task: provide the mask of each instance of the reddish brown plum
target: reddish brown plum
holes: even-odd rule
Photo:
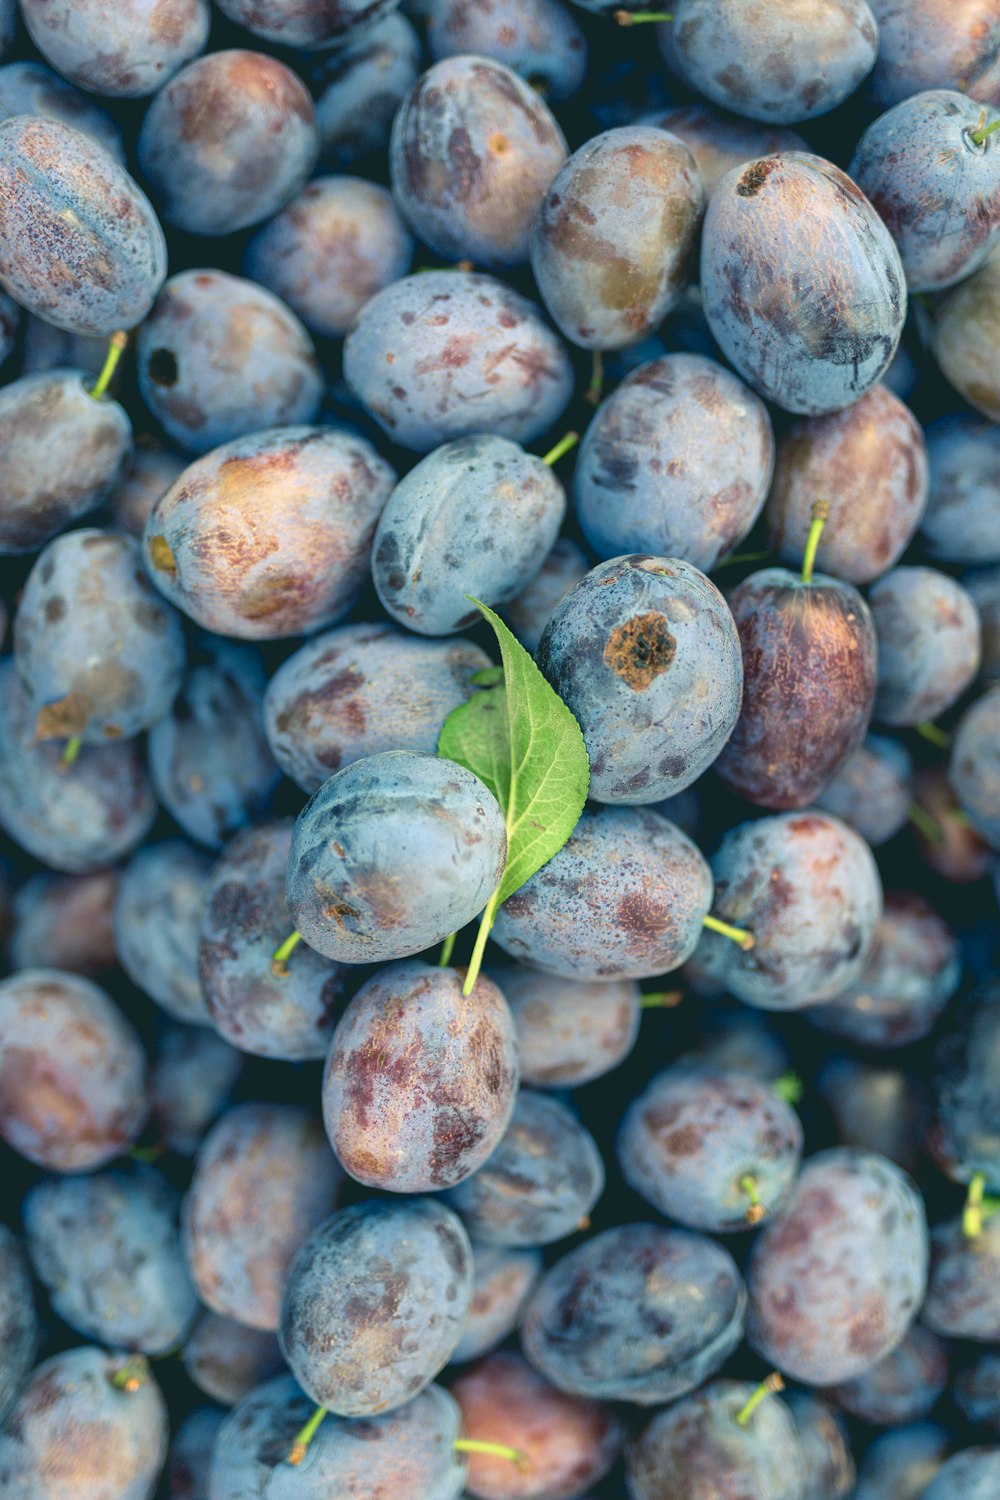
[[[324,54],[313,74],[321,161],[344,171],[372,155],[381,151],[383,162],[395,113],[417,77],[421,66],[422,45],[411,22],[396,10]]]
[[[466,1489],[476,1500],[570,1500],[605,1477],[613,1464],[623,1441],[623,1429],[612,1407],[597,1401],[559,1391],[548,1383],[516,1352],[499,1352],[487,1357],[455,1379],[450,1391],[460,1407],[463,1437],[514,1448],[522,1455],[516,1466],[500,1456],[470,1453]]]
[[[897,567],[879,579],[870,592],[869,599],[878,641],[878,686],[874,709],[877,719],[894,726],[911,726],[934,719],[947,710],[974,680],[981,660],[981,633],[978,612],[966,590],[950,576],[926,567]]]
[[[566,139],[541,96],[505,65],[479,56],[459,56],[436,63],[417,80],[396,114],[390,146],[390,165],[394,195],[401,212],[419,239],[442,258],[466,257],[489,268],[515,267],[528,259],[531,223],[546,191],[567,156]]]
[[[907,823],[914,794],[913,763],[908,751],[899,741],[880,735],[868,734],[860,746],[844,761],[836,774],[816,799],[817,806],[849,823],[874,849],[894,837]]]
[[[155,1045],[149,1078],[151,1109],[160,1141],[178,1156],[193,1157],[210,1125],[229,1103],[230,1097],[240,1078],[244,1061],[243,1056],[209,1028],[169,1025],[160,1032]]]
[[[209,1397],[225,1406],[233,1406],[252,1390],[284,1371],[284,1363],[275,1334],[207,1311],[201,1317],[185,1342],[182,1355],[185,1371],[196,1386]]]
[[[260,38],[284,47],[307,50],[329,46],[345,39],[355,30],[362,31],[394,8],[398,0],[304,0],[235,0],[218,0],[219,8],[226,16]]]
[[[313,422],[323,395],[323,380],[311,339],[295,314],[277,297],[253,283],[217,270],[185,271],[165,283],[138,334],[136,353],[141,395],[169,438],[188,453],[201,454],[242,436],[265,429]]]
[[[815,501],[826,500],[830,511],[818,547],[815,564],[823,572],[855,584],[868,583],[894,565],[911,540],[922,517],[928,493],[928,465],[922,430],[908,408],[884,385],[877,385],[847,410],[792,423],[778,443],[773,484],[764,513],[770,545],[783,563],[802,565]]]
[[[151,576],[165,596],[209,631],[247,639],[276,639],[310,632],[336,621],[349,611],[366,578],[375,523],[397,477],[366,440],[333,428],[291,427],[242,437],[193,462],[151,512],[143,541]]]
[[[924,90],[938,88],[957,89],[984,103],[1000,103],[1000,55],[997,48],[997,27],[1000,20],[996,0],[951,0],[943,7],[938,0],[868,0],[879,25],[879,52],[870,81],[871,94],[880,108],[887,108]]]
[[[293,1061],[324,1057],[334,1030],[334,1013],[344,985],[344,971],[304,945],[282,973],[271,957],[294,926],[285,893],[285,876],[292,836],[292,820],[281,820],[248,827],[231,840],[213,870],[204,893],[198,954],[198,968],[205,1005],[212,1024],[231,1045],[255,1055]]]
[[[25,969],[0,983],[0,1136],[22,1156],[52,1171],[75,1172],[93,1169],[125,1150],[139,1135],[149,1111],[145,1087],[145,1056],[135,1031],[106,993],[88,980],[53,969]]]
[[[946,879],[957,884],[974,883],[988,873],[992,864],[992,854],[989,845],[975,828],[960,804],[945,768],[919,770],[914,781],[915,805],[930,816],[933,826],[916,832],[921,856],[928,866]]]
[[[152,207],[135,182],[94,139],[56,121],[36,116],[17,116],[0,124],[0,285],[27,310],[69,332],[107,338],[117,330],[132,328],[144,318],[166,273],[166,244]]]
[[[967,402],[993,423],[1000,422],[1000,251],[995,250],[978,271],[936,299],[929,316],[929,345],[943,374]]]
[[[472,53],[504,64],[539,90],[544,98],[558,103],[570,98],[579,90],[587,68],[587,41],[569,8],[555,0],[444,0],[430,0],[426,7],[427,38],[433,60]]]
[[[641,1016],[639,988],[634,980],[595,982],[563,979],[519,965],[489,971],[509,1003],[517,1035],[522,1083],[554,1089],[578,1087],[615,1069],[628,1056],[637,1041]]]
[[[168,450],[160,448],[140,439],[126,465],[119,482],[110,496],[109,501],[113,526],[141,540],[149,516],[155,504],[175,483],[187,465],[187,458]]]
[[[607,350],[638,344],[661,324],[687,281],[706,197],[694,159],[685,143],[661,129],[633,125],[597,135],[575,152],[552,180],[531,225],[530,253],[533,273],[546,308],[568,340],[583,348]]]
[[[926,437],[930,476],[930,495],[920,529],[929,556],[946,563],[982,564],[1000,562],[1000,427],[973,415],[962,413],[939,417],[928,425]]]
[[[742,647],[744,687],[742,708],[736,727],[715,764],[719,775],[733,790],[759,806],[775,809],[799,809],[811,804],[863,740],[871,719],[876,689],[877,648],[875,627],[867,605],[853,586],[827,575],[815,575],[809,584],[787,569],[771,568],[750,575],[729,599]]]
[[[167,222],[180,229],[206,236],[224,235],[263,221],[281,209],[303,186],[317,158],[318,138],[312,101],[302,81],[285,64],[264,53],[242,50],[216,51],[187,65],[157,94],[146,113],[138,139],[138,161]]]
[[[869,847],[851,828],[825,813],[786,813],[739,824],[726,835],[711,862],[715,883],[714,915],[754,935],[754,945],[748,952],[731,939],[706,931],[696,957],[703,968],[741,1001],[767,1009],[800,1009],[832,998],[861,975],[883,907],[881,880]]]
[[[914,1324],[900,1344],[882,1360],[854,1380],[837,1386],[834,1393],[838,1402],[846,1411],[876,1426],[896,1426],[919,1420],[927,1415],[947,1386],[949,1379],[948,1347],[941,1338],[919,1324]]]
[[[347,1005],[334,1033],[325,1069],[322,1094],[324,1121],[333,1149],[346,1172],[367,1186],[407,1194],[451,1188],[481,1167],[500,1144],[510,1120],[518,1085],[517,1049],[513,1021],[500,989],[481,976],[471,997],[462,996],[462,972],[411,961],[386,967],[366,982]]]
[[[27,881],[14,896],[13,925],[9,941],[11,968],[53,967],[94,979],[116,964],[116,951],[112,918],[119,876],[113,871],[101,871],[90,874],[70,876],[40,874]]]
[[[228,1111],[212,1129],[199,1152],[183,1212],[183,1238],[190,1272],[203,1302],[215,1312],[253,1328],[273,1331],[278,1327],[281,1296],[290,1264],[304,1238],[334,1209],[343,1178],[320,1123],[302,1109],[291,1105],[243,1104]]]
[[[941,1223],[932,1230],[930,1280],[922,1317],[929,1327],[944,1337],[965,1339],[993,1344],[1000,1341],[1000,1214],[987,1220],[980,1235],[972,1240],[965,1233],[961,1219]]]
[[[569,537],[560,537],[546,557],[539,572],[529,585],[513,599],[507,602],[501,611],[510,627],[521,643],[532,655],[536,652],[545,626],[557,606],[570,590],[589,570],[589,559],[582,548]]]
[[[798,133],[788,128],[764,125],[713,107],[705,103],[698,102],[671,107],[643,119],[640,123],[666,131],[682,140],[694,157],[706,194],[710,195],[721,178],[729,171],[757,158],[779,152],[808,150],[806,143]]]
[[[366,302],[409,271],[414,245],[389,192],[378,184],[356,177],[321,177],[310,182],[284,210],[256,233],[244,252],[243,270],[285,302],[315,334],[325,337],[343,337]]]
[[[891,1352],[903,1339],[923,1300],[927,1277],[928,1243],[923,1203],[909,1177],[888,1160],[871,1153],[837,1148],[814,1155],[802,1171],[791,1200],[781,1217],[763,1230],[755,1242],[748,1271],[750,1302],[747,1337],[755,1352],[786,1375],[813,1385],[826,1386],[858,1377]]]
[[[60,74],[90,92],[105,96],[136,98],[155,94],[183,64],[203,51],[208,35],[211,16],[208,0],[111,0],[22,0],[21,8],[30,36],[44,56]]]
[[[474,1283],[473,1294],[462,1337],[452,1356],[452,1363],[464,1363],[478,1358],[506,1340],[519,1325],[524,1306],[543,1270],[542,1252],[537,1249],[482,1245],[472,1241]]]

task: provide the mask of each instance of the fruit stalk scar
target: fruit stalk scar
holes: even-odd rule
[[[759,1195],[757,1180],[753,1175],[747,1174],[740,1178],[739,1186],[749,1200],[745,1215],[748,1224],[755,1225],[761,1222],[765,1216],[765,1209]]]
[[[736,1417],[736,1422],[743,1427],[747,1426],[753,1414],[759,1405],[771,1394],[779,1392],[785,1388],[783,1379],[778,1372],[772,1372],[761,1382],[748,1399]]]
[[[711,915],[706,915],[703,919],[703,924],[706,928],[735,942],[745,951],[751,951],[755,945],[754,936],[749,932],[725,922]]]
[[[302,934],[297,930],[293,930],[272,955],[272,972],[277,977],[286,977],[288,972],[287,961],[302,938]]]
[[[308,1420],[295,1436],[287,1461],[292,1466],[300,1465],[317,1430],[328,1413],[325,1407],[317,1406]]]

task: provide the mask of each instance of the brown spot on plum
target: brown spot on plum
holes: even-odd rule
[[[676,653],[676,641],[669,631],[666,616],[656,612],[649,612],[632,618],[611,631],[603,656],[604,663],[637,693],[647,690],[656,677],[668,670]]]

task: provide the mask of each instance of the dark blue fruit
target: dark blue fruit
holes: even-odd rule
[[[37,115],[56,120],[92,137],[124,167],[125,155],[120,126],[99,105],[43,63],[32,61],[10,62],[0,70],[0,119],[21,115]]]
[[[968,1448],[951,1456],[941,1467],[922,1495],[922,1500],[990,1500],[997,1494],[1000,1483],[1000,1447]]]
[[[567,7],[555,0],[478,0],[433,0],[425,7],[428,44],[434,61],[472,53],[504,64],[538,89],[544,98],[558,103],[570,98],[579,90],[587,68],[587,45],[585,36]]]
[[[1000,849],[1000,687],[987,692],[968,709],[959,722],[953,738],[949,778],[958,802],[976,832],[994,849]]]
[[[182,1356],[186,1373],[199,1390],[225,1406],[233,1406],[261,1384],[283,1372],[285,1365],[274,1332],[251,1327],[211,1312],[205,1311],[185,1342]]]
[[[996,332],[1000,318],[1000,258],[992,255],[976,272],[934,300],[927,322],[927,341],[943,375],[969,404],[993,422],[1000,422],[1000,362]]]
[[[936,1225],[931,1234],[931,1268],[926,1300],[921,1316],[930,1328],[944,1337],[993,1344],[1000,1340],[1000,1216],[987,1221],[980,1235],[974,1238],[967,1237],[961,1218]]]
[[[582,548],[569,537],[560,537],[547,555],[534,579],[514,598],[508,601],[501,612],[515,635],[531,654],[536,652],[544,629],[556,606],[589,569],[589,559]]]
[[[945,1341],[919,1324],[914,1324],[900,1344],[882,1360],[858,1377],[835,1388],[836,1399],[846,1411],[876,1426],[896,1426],[918,1420],[927,1415],[947,1386],[949,1376],[948,1353]]]
[[[878,641],[878,688],[875,703],[875,717],[892,726],[911,726],[936,718],[952,705],[973,681],[980,665],[981,635],[979,616],[971,597],[955,580],[937,570],[923,567],[897,567],[878,580],[868,595]]]
[[[859,1469],[858,1484],[853,1500],[921,1500],[929,1483],[943,1462],[950,1446],[949,1434],[942,1427],[929,1423],[917,1423],[880,1436],[867,1451]]]
[[[519,1325],[524,1306],[543,1270],[542,1252],[536,1249],[499,1247],[479,1244],[472,1241],[474,1283],[472,1299],[462,1337],[452,1356],[452,1363],[465,1363],[478,1358],[506,1340]]]
[[[7,1227],[0,1225],[0,1424],[22,1390],[34,1362],[37,1340],[37,1321],[27,1258],[19,1242]]]
[[[323,54],[313,74],[316,97],[315,111],[322,161],[341,170],[352,167],[375,151],[386,151],[396,110],[416,79],[421,67],[421,43],[410,21],[397,10],[346,39],[340,46]]]
[[[793,1391],[784,1398],[794,1420],[805,1467],[805,1493],[809,1500],[849,1500],[854,1494],[856,1471],[851,1449],[850,1435],[845,1422],[832,1404],[804,1391]]]
[[[847,759],[816,799],[817,806],[841,819],[853,828],[874,848],[890,840],[906,825],[914,798],[912,758],[901,741],[870,733]]]
[[[136,853],[122,873],[114,906],[114,939],[119,961],[130,978],[174,1019],[201,1025],[210,1024],[198,974],[198,937],[211,861],[184,840],[175,839],[147,846]]]
[[[612,1071],[629,1055],[638,1037],[641,1016],[638,984],[632,980],[587,982],[548,975],[522,965],[491,969],[490,976],[500,987],[510,1007],[517,1035],[522,1083],[542,1088],[574,1088]]]
[[[243,1064],[243,1056],[209,1028],[172,1025],[163,1029],[157,1040],[149,1076],[151,1109],[160,1137],[169,1150],[181,1156],[191,1157],[195,1154],[208,1128],[225,1107],[239,1079]]]

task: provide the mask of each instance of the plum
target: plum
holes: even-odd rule
[[[576,94],[585,76],[587,64],[587,42],[584,34],[567,7],[554,0],[438,0],[430,0],[426,7],[427,40],[434,61],[459,55],[473,54],[502,63],[539,90],[546,99],[559,103]]]
[[[997,10],[995,0],[951,0],[944,8],[935,0],[868,0],[879,25],[879,52],[870,81],[871,95],[883,110],[927,89],[959,89],[977,101],[1000,104],[1000,60],[996,45]]]
[[[613,1070],[628,1057],[638,1038],[641,1013],[638,984],[633,980],[589,982],[543,974],[525,966],[517,965],[489,971],[510,1005],[518,1041],[521,1083],[544,1088],[575,1088]]]
[[[79,875],[40,874],[27,881],[14,895],[13,922],[9,943],[11,968],[52,967],[95,978],[114,967],[117,956],[112,914],[120,881],[116,871],[103,870]]]
[[[410,21],[395,10],[370,26],[358,29],[337,47],[324,53],[312,76],[316,95],[315,113],[322,161],[341,170],[352,167],[375,152],[386,152],[395,112],[417,78],[421,60],[421,43]]]
[[[825,811],[834,814],[852,827],[874,848],[894,837],[907,824],[914,795],[914,777],[912,760],[905,746],[898,741],[882,735],[868,734],[860,745],[843,763],[833,778],[816,798],[816,805]]]
[[[203,1314],[185,1342],[182,1355],[186,1373],[199,1390],[227,1407],[234,1406],[253,1390],[284,1371],[285,1367],[275,1333],[251,1327],[209,1311]]]
[[[976,701],[963,715],[953,735],[949,776],[952,787],[962,810],[971,822],[973,830],[993,849],[1000,850],[1000,688],[993,688]]]
[[[943,374],[968,403],[993,422],[1000,421],[1000,337],[1000,250],[995,250],[978,270],[937,299],[929,315],[929,345]]]
[[[211,18],[208,0],[83,0],[22,0],[21,9],[29,34],[39,50],[59,73],[81,87],[99,95],[131,99],[156,94],[180,67],[205,49]]]
[[[721,178],[730,170],[760,157],[779,152],[808,150],[807,144],[798,133],[786,127],[761,124],[736,114],[730,114],[700,102],[672,106],[643,118],[639,123],[664,130],[682,140],[694,157],[706,194],[710,195]]]
[[[452,1356],[452,1363],[464,1363],[477,1359],[503,1342],[518,1327],[525,1304],[542,1273],[543,1265],[541,1251],[537,1249],[484,1245],[472,1241],[474,1284],[473,1293],[462,1337]]]
[[[974,680],[980,664],[981,634],[978,612],[969,594],[955,580],[936,570],[924,567],[897,567],[878,580],[870,591],[869,600],[878,640],[878,686],[875,704],[875,717],[893,726],[915,725],[933,719],[949,708]]]

